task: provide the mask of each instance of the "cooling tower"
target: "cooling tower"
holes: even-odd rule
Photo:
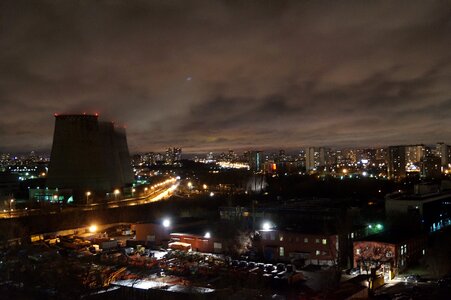
[[[54,136],[47,182],[48,188],[56,188],[73,189],[76,200],[83,202],[85,193],[89,191],[98,196],[103,196],[107,193],[111,193],[115,189],[131,185],[133,178],[124,128],[117,129],[112,122],[99,122],[97,115],[56,115]]]

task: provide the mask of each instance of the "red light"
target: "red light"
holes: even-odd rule
[[[57,117],[58,115],[58,113],[54,113],[54,116]]]
[[[96,111],[95,116],[99,116],[99,115]]]

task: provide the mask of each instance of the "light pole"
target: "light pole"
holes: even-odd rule
[[[9,208],[10,218],[12,215],[12,204],[14,203],[14,199],[10,199],[9,206],[10,210]]]
[[[89,197],[91,194],[90,190],[89,192],[88,190],[86,193],[86,204],[89,204]]]
[[[120,195],[120,190],[118,189],[116,189],[114,190],[115,200],[117,200],[119,193]]]

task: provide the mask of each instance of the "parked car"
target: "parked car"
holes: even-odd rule
[[[348,270],[347,273],[347,274],[352,275],[359,275],[360,273],[360,269],[358,268],[352,268]]]
[[[413,283],[418,283],[416,282],[420,281],[421,277],[419,275],[415,274],[411,275],[408,275],[406,278],[406,282]]]

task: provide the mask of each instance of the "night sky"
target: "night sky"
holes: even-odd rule
[[[451,1],[445,1],[191,1],[91,1],[31,1],[1,0],[0,8],[0,151],[50,150],[54,126],[54,113],[100,113],[101,119],[126,124],[130,151],[159,151],[168,146],[181,146],[185,152],[234,149],[298,148],[304,146],[364,146],[415,143],[451,142]]]

